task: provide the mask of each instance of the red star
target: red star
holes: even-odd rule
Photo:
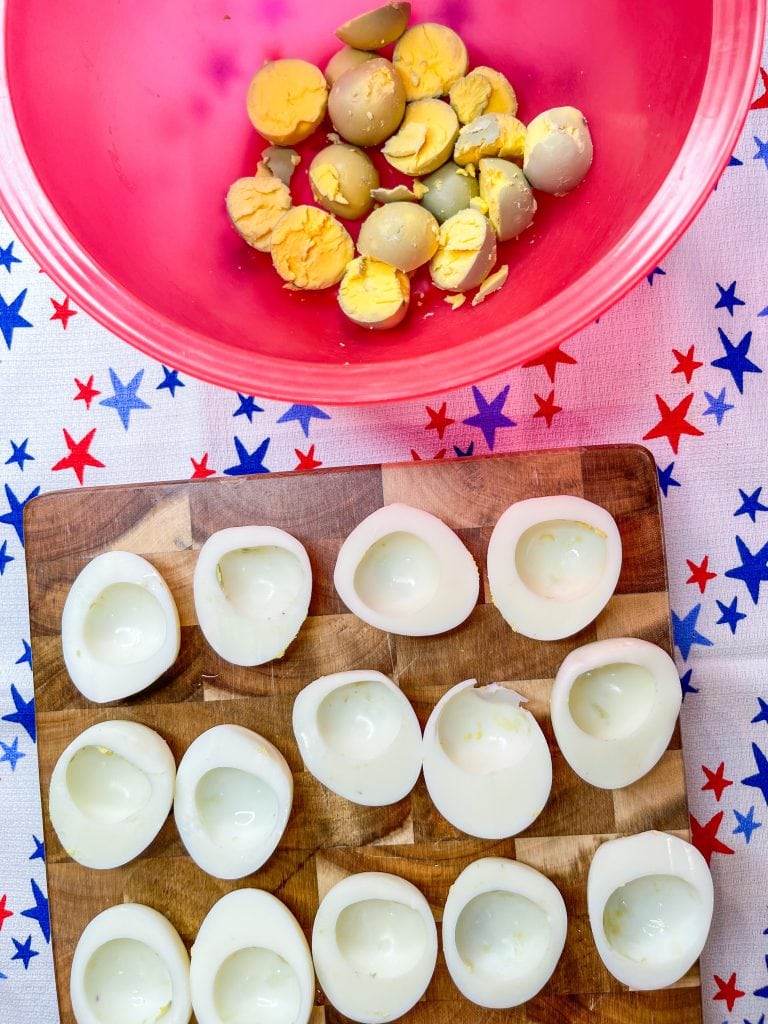
[[[657,393],[656,399],[661,417],[660,422],[644,436],[644,440],[663,437],[667,437],[673,452],[677,454],[680,441],[682,435],[701,436],[703,432],[685,419],[695,394],[690,392],[678,405],[671,409]]]
[[[443,459],[446,454],[446,449],[442,447],[432,458],[432,460],[436,460]],[[422,461],[422,457],[415,449],[411,449],[411,456],[414,461]]]
[[[713,1001],[720,1000],[725,1001],[729,1013],[732,1013],[735,1004],[737,1000],[745,996],[746,993],[736,987],[736,974],[734,971],[726,982],[717,975],[713,976],[714,980],[718,987],[718,991],[713,997]]]
[[[713,853],[728,854],[733,854],[734,850],[720,841],[717,836],[725,812],[721,810],[710,819],[705,825],[701,825],[694,816],[690,814],[691,832],[691,841],[704,857],[709,866]]]
[[[0,899],[0,929],[1,931],[5,920],[12,916],[14,913],[6,909],[6,905],[7,895],[4,894]]]
[[[764,89],[763,94],[755,99],[750,106],[750,110],[763,109],[768,108],[768,71],[761,67],[760,70],[760,75],[763,88]]]
[[[678,349],[672,349],[672,353],[676,357],[677,363],[670,373],[675,374],[680,373],[684,375],[687,384],[690,384],[693,375],[696,370],[705,364],[695,359],[695,346],[692,344],[684,355]]]
[[[451,418],[447,416],[447,403],[443,402],[438,412],[428,406],[425,407],[429,417],[429,421],[424,430],[430,430],[434,429],[437,433],[438,439],[442,440],[445,431],[447,427],[455,423],[455,419]]]
[[[541,356],[522,364],[523,368],[529,368],[537,366],[543,366],[546,370],[551,383],[554,383],[558,364],[576,364],[577,360],[569,354],[562,350],[562,345],[558,345]]]
[[[311,470],[323,465],[322,461],[314,458],[315,448],[315,444],[312,444],[307,452],[305,453],[298,449],[294,450],[299,463],[293,468],[296,470]]]
[[[61,321],[63,329],[67,328],[69,319],[73,316],[77,315],[77,311],[69,308],[69,297],[65,296],[64,301],[60,303],[52,298],[50,300],[55,310],[54,314],[50,318],[51,321]]]
[[[712,790],[718,803],[720,801],[723,791],[733,784],[733,780],[729,780],[724,777],[724,762],[721,762],[715,772],[703,765],[701,767],[708,781],[701,787],[703,791]]]
[[[708,583],[712,579],[716,578],[718,574],[708,569],[708,562],[709,556],[706,555],[699,566],[690,560],[686,560],[691,575],[686,581],[687,584],[694,584],[698,585],[701,594],[704,594]]]
[[[193,473],[190,479],[205,479],[216,474],[216,471],[207,465],[207,461],[209,456],[208,452],[205,452],[201,459],[197,461],[192,457],[189,458],[193,466]]]
[[[75,377],[74,382],[78,388],[78,392],[74,399],[75,401],[80,400],[85,402],[86,409],[90,410],[91,403],[95,397],[102,393],[93,387],[94,376],[92,373],[85,384]]]
[[[95,427],[76,443],[65,428],[63,431],[64,438],[69,451],[68,455],[64,457],[52,467],[53,471],[72,469],[75,473],[80,484],[84,484],[84,470],[87,465],[96,468],[104,468],[104,464],[89,453],[89,448],[97,431]]]
[[[557,406],[554,402],[554,390],[551,390],[546,399],[535,393],[534,397],[538,404],[538,410],[533,414],[533,418],[541,417],[545,418],[547,427],[550,428],[555,415],[562,411],[562,407]]]

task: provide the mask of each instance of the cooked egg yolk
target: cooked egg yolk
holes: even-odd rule
[[[272,234],[272,259],[276,270],[285,281],[297,288],[315,290],[329,287],[340,281],[346,266],[354,257],[354,245],[346,229],[330,214],[316,207],[302,205],[293,208],[280,219]]]
[[[487,297],[501,289],[505,283],[508,277],[509,269],[508,265],[504,265],[497,271],[488,277],[483,283],[478,290],[472,301],[472,307],[476,306],[482,303]]]
[[[446,290],[463,290],[465,281],[473,270],[479,257],[487,246],[489,226],[485,218],[477,211],[469,209],[458,213],[452,217],[441,226],[439,245],[430,265],[430,271],[433,281],[437,286]],[[486,274],[492,268],[495,257],[495,246],[488,250]]]
[[[492,92],[491,83],[482,75],[472,72],[467,76],[460,79],[451,87],[449,94],[450,102],[461,124],[467,124],[485,112]]]
[[[455,162],[461,165],[476,164],[480,158],[493,156],[509,159],[522,158],[526,137],[526,129],[524,124],[512,115],[502,114],[482,115],[461,129],[456,144],[454,155]]]
[[[409,303],[410,285],[407,275],[391,266],[378,260],[367,257],[360,257],[349,263],[339,288],[339,303],[343,312],[356,323],[373,326],[380,325],[392,320]]]
[[[403,174],[414,175],[427,174],[437,169],[447,160],[458,135],[459,127],[455,113],[447,103],[436,99],[425,99],[408,104],[403,123],[399,131],[387,141],[382,151],[388,162]]]
[[[250,84],[247,96],[247,111],[253,125],[260,134],[276,145],[293,145],[309,137],[323,119],[327,108],[328,87],[322,72],[312,64],[298,59],[283,59],[266,63],[256,74]]]
[[[228,191],[226,199],[227,212],[236,230],[249,245],[262,252],[269,252],[273,229],[280,219],[291,206],[291,194],[285,183],[261,166],[255,176],[242,178],[234,182]]]
[[[392,61],[402,76],[407,100],[411,101],[431,97],[436,97],[447,94],[451,86],[466,73],[468,62],[467,50],[462,40],[451,28],[434,23],[422,23],[408,30],[397,43]]]
[[[487,215],[497,234],[501,234],[500,219],[500,201],[503,190],[510,185],[509,179],[502,171],[484,162],[480,177],[480,191],[481,197],[487,205]]]
[[[317,195],[329,201],[345,205],[350,205],[342,190],[340,174],[337,168],[331,164],[322,164],[310,169],[310,177],[313,190]]]
[[[479,66],[473,70],[472,75],[481,76],[487,80],[492,88],[486,105],[482,112],[487,114],[494,113],[502,113],[514,115],[517,113],[518,105],[516,94],[506,77],[501,73],[491,68],[484,66]]]

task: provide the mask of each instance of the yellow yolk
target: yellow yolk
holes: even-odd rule
[[[505,174],[489,165],[484,163],[480,179],[480,186],[481,198],[485,200],[489,219],[495,230],[500,234],[500,198],[503,191],[509,184],[509,180]]]
[[[327,106],[328,88],[325,78],[319,69],[306,61],[295,59],[283,59],[267,63],[256,73],[249,86],[247,97],[247,110],[252,124],[261,135],[276,145],[293,145],[309,137],[323,119]]]
[[[285,281],[296,288],[315,290],[330,287],[340,280],[347,265],[354,257],[354,246],[351,238],[341,223],[329,213],[316,207],[302,205],[293,208],[280,219],[272,234],[272,259],[276,270]]]
[[[461,124],[467,124],[485,112],[492,92],[491,83],[483,76],[473,71],[468,75],[458,80],[451,88],[449,94],[450,102]]]
[[[513,115],[517,114],[518,104],[516,94],[506,77],[501,73],[491,68],[484,66],[479,66],[473,70],[472,75],[480,75],[489,82],[491,89],[488,101],[482,113],[503,113]]]
[[[407,100],[412,101],[447,94],[451,86],[466,73],[468,62],[467,50],[462,40],[451,28],[433,23],[422,23],[408,30],[399,40],[394,50],[393,63],[402,76]]]
[[[435,99],[423,99],[407,105],[404,119],[399,131],[387,141],[381,152],[391,165],[404,174],[413,175],[428,174],[440,167],[448,159],[459,132],[458,120],[452,108],[443,101]]]
[[[340,174],[337,168],[330,164],[322,164],[313,168],[309,171],[312,186],[316,194],[330,201],[343,205],[350,205],[342,190]]]
[[[277,177],[268,172],[264,167],[260,167],[255,176],[242,178],[234,182],[228,190],[226,201],[227,212],[236,230],[249,245],[262,252],[270,251],[271,240],[274,227],[291,207],[291,195],[287,186]]]
[[[468,285],[464,284],[484,250],[487,250],[486,265],[483,269],[484,275],[491,271],[495,257],[495,244],[488,246],[490,227],[484,216],[471,209],[459,212],[444,223],[441,227],[438,248],[430,264],[430,271],[434,284],[445,290],[462,290],[466,287],[475,287],[478,281]]]
[[[501,289],[505,283],[508,277],[509,269],[508,265],[504,265],[497,271],[486,279],[482,284],[478,290],[472,301],[472,307],[476,306],[483,302],[487,297]]]
[[[417,199],[421,199],[429,192],[429,188],[422,183],[422,182],[418,180],[414,180],[413,187],[413,191]]]
[[[455,294],[447,295],[444,297],[444,301],[451,306],[454,311],[459,308],[466,302],[467,296],[462,293],[457,293]]]
[[[512,115],[504,114],[483,115],[461,129],[456,144],[454,155],[455,162],[461,165],[474,164],[484,157],[501,157],[507,159],[515,159],[522,158],[526,139],[526,126]]]
[[[488,204],[486,200],[478,195],[470,199],[470,207],[477,210],[481,213],[485,215],[488,213]]]
[[[410,295],[410,283],[406,274],[385,263],[362,255],[349,263],[341,283],[338,297],[339,305],[347,317],[360,325],[372,327],[394,326],[399,317],[404,314]]]

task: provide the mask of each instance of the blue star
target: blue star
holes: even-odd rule
[[[688,669],[680,678],[682,693],[682,697],[683,703],[688,694],[698,694],[699,690],[691,685],[692,669]]]
[[[728,570],[723,574],[727,577],[739,579],[746,585],[754,604],[758,603],[761,582],[768,582],[768,542],[758,551],[752,553],[738,534],[735,539],[741,561],[741,565]]]
[[[756,1024],[765,1024],[765,1014],[761,1014],[760,1020],[753,1022]],[[744,1020],[744,1024],[754,1024],[745,1018]]]
[[[760,312],[758,312],[757,316],[760,317],[768,316],[768,306],[764,307]]]
[[[768,998],[768,984],[754,991],[753,994],[758,997],[763,998]],[[766,969],[768,969],[768,956],[766,956]],[[763,933],[768,935],[768,929]]]
[[[240,402],[238,409],[233,413],[233,417],[245,415],[250,423],[254,414],[265,411],[255,404],[253,397],[243,395],[238,392],[238,398]]]
[[[768,141],[762,141],[758,136],[753,136],[754,141],[758,147],[756,152],[752,158],[756,160],[763,160],[765,163],[766,169],[768,169]]]
[[[0,546],[0,577],[2,577],[8,564],[16,559],[12,556],[11,556],[6,553],[7,545],[7,540],[4,540]]]
[[[14,738],[13,743],[9,746],[0,741],[0,747],[3,751],[3,756],[0,757],[0,762],[7,761],[10,763],[11,771],[15,771],[16,763],[27,754],[18,750],[18,744],[19,740],[18,736]]]
[[[667,498],[669,487],[681,487],[680,482],[673,478],[672,474],[674,469],[675,463],[671,462],[663,471],[658,465],[657,469],[659,485],[665,498]]]
[[[762,369],[747,358],[752,338],[752,331],[747,332],[735,347],[722,329],[718,328],[720,339],[726,354],[710,363],[714,367],[723,369],[731,374],[739,392],[743,395],[744,377],[745,373],[762,373]]]
[[[742,500],[742,504],[738,510],[734,513],[734,517],[747,514],[753,523],[756,521],[757,513],[763,511],[768,513],[768,506],[761,503],[759,499],[763,487],[759,487],[749,496],[739,487],[739,493]]]
[[[680,651],[684,661],[687,661],[692,646],[697,644],[701,646],[712,646],[713,642],[696,630],[697,620],[701,610],[701,603],[695,605],[685,617],[681,619],[673,610],[672,618],[674,642]]]
[[[458,446],[454,445],[454,451],[457,457],[461,458],[465,457],[469,457],[473,456],[474,452],[474,441],[469,443],[468,448],[463,449]]]
[[[35,903],[33,907],[21,911],[21,915],[37,921],[44,937],[47,943],[50,943],[51,932],[50,928],[49,905],[48,900],[39,887],[33,878],[30,882]]]
[[[23,654],[15,661],[15,665],[28,664],[31,671],[32,665],[32,654],[30,645],[26,640],[22,639],[23,649]]]
[[[234,442],[239,461],[236,465],[227,468],[223,471],[225,475],[238,476],[252,474],[261,474],[271,472],[264,464],[263,460],[271,440],[269,437],[265,438],[253,453],[249,453],[239,438],[235,435]]]
[[[39,954],[37,950],[32,949],[32,938],[30,934],[23,944],[15,938],[11,939],[16,949],[16,953],[9,959],[14,960],[22,960],[25,971],[27,970],[31,959]]]
[[[149,409],[152,407],[138,397],[137,393],[143,377],[144,369],[139,370],[128,384],[124,384],[110,366],[109,372],[114,393],[111,397],[101,400],[99,404],[116,410],[125,430],[129,429],[130,418],[132,410]]]
[[[18,328],[31,328],[32,324],[21,316],[19,312],[24,302],[28,290],[24,288],[9,305],[0,295],[0,329],[8,349],[10,350],[12,343],[14,331]]]
[[[34,461],[35,457],[31,455],[27,452],[26,447],[30,439],[28,437],[18,445],[12,440],[9,441],[12,449],[12,453],[5,463],[6,465],[17,464],[23,473],[25,461]]]
[[[13,251],[14,241],[11,241],[8,246],[4,248],[0,245],[0,266],[3,266],[10,274],[12,264],[22,262],[19,258],[13,255]]]
[[[737,822],[737,826],[732,832],[733,835],[740,834],[744,834],[745,838],[745,842],[748,846],[753,832],[762,826],[762,823],[754,820],[755,805],[752,805],[746,815],[743,815],[734,808],[733,812]]]
[[[734,281],[726,288],[716,282],[716,286],[720,294],[719,298],[714,307],[716,309],[723,308],[727,310],[732,318],[733,312],[735,306],[744,306],[745,302],[736,296],[735,292],[736,286],[736,281]]]
[[[503,413],[503,409],[511,386],[507,385],[489,404],[477,386],[471,387],[478,413],[462,421],[464,425],[476,427],[482,432],[489,450],[493,451],[496,431],[506,427],[514,427],[518,424]]]
[[[757,768],[757,772],[753,775],[741,780],[744,785],[759,789],[763,796],[767,805],[768,803],[768,760],[757,744],[753,742],[752,749]]]
[[[27,503],[38,495],[40,491],[40,486],[36,487],[29,493],[27,497],[20,502],[10,487],[6,482],[5,487],[5,492],[9,507],[9,511],[0,517],[0,522],[12,526],[15,530],[22,546],[24,545],[23,521],[23,510]]]
[[[722,388],[717,398],[704,390],[704,395],[708,403],[708,407],[703,413],[704,416],[715,416],[719,428],[726,413],[734,408],[734,406],[726,402],[726,389]]]
[[[729,162],[727,166],[731,167],[732,166],[743,166],[743,162],[734,155],[732,155],[729,160]]]
[[[309,437],[309,429],[312,418],[317,418],[321,420],[327,420],[332,419],[330,415],[314,405],[293,404],[277,421],[278,424],[296,420],[300,425],[305,437]]]
[[[15,685],[11,684],[10,691],[16,710],[15,712],[3,716],[2,720],[14,723],[23,727],[34,743],[36,739],[35,708],[34,697],[27,703],[16,689]]]
[[[32,837],[35,844],[35,849],[32,855],[28,859],[31,861],[39,859],[45,862],[45,855],[44,842],[40,840],[34,835]]]
[[[652,288],[655,276],[666,276],[666,272],[660,267],[655,267],[647,276],[648,283]]]
[[[738,598],[734,597],[731,603],[726,605],[718,599],[716,602],[721,613],[721,617],[717,620],[716,624],[723,624],[728,625],[731,631],[732,635],[735,634],[738,622],[746,618],[746,614],[738,611],[737,604]]]
[[[760,709],[757,715],[751,719],[751,723],[755,724],[764,721],[768,724],[768,702],[759,696],[757,699],[759,704]]]
[[[177,388],[182,388],[186,386],[184,382],[178,377],[179,371],[170,369],[163,365],[162,367],[164,376],[163,381],[157,385],[156,390],[166,389],[170,392],[171,396],[175,398],[175,392]]]

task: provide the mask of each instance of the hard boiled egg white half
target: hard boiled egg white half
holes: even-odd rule
[[[312,586],[312,571],[306,551],[299,541],[283,530],[265,526],[242,526],[222,530],[210,536],[201,548],[195,570],[193,584],[195,609],[199,625],[208,643],[226,661],[239,666],[255,666],[281,657],[299,632],[308,612]]]
[[[573,770],[596,788],[615,789],[629,785],[648,773],[666,750],[674,730],[681,704],[682,692],[676,667],[669,655],[656,645],[638,639],[622,638],[598,641],[578,648],[565,658],[555,678],[551,696],[551,721],[559,747]]]
[[[519,862],[502,858],[483,858],[468,865],[451,886],[443,913],[442,932],[444,956],[453,981],[465,997],[478,1005],[490,1008],[510,1008],[529,1000],[540,991],[550,978],[563,951],[567,928],[567,913],[561,894],[550,880],[534,869]]]
[[[384,1024],[406,1014],[424,994],[433,975],[437,954],[437,934],[433,915],[425,898],[415,886],[398,876],[375,871],[348,876],[331,888],[320,903],[312,932],[312,952],[318,979],[328,999],[340,1013],[361,1024]]]
[[[214,877],[229,879],[241,878],[257,870],[270,858],[284,833],[292,807],[293,781],[290,769],[282,754],[268,741],[253,731],[237,725],[223,724],[212,728],[197,737],[187,749],[178,767],[174,805],[175,821],[181,838],[189,854],[199,867]]]
[[[436,808],[455,827],[470,835],[487,839],[508,838],[524,830],[536,819],[546,804],[552,784],[552,761],[546,739],[532,714],[521,706],[522,698],[512,690],[497,684],[478,686],[476,680],[470,679],[458,684],[446,692],[434,708],[426,724],[424,735],[423,770],[427,789]]]
[[[240,889],[223,896],[209,911],[200,928],[191,952],[191,987],[193,1007],[198,1024],[307,1024],[313,1008],[315,992],[314,973],[308,943],[297,921],[283,903],[268,892],[256,889]]]
[[[141,691],[160,677],[176,660],[180,644],[180,631],[178,614],[172,595],[160,573],[144,558],[130,552],[112,551],[101,554],[88,563],[74,581],[66,599],[62,615],[61,636],[64,661],[72,682],[87,699],[99,703],[118,700]]]
[[[600,957],[612,975],[632,989],[649,990],[672,985],[685,975],[699,957],[708,936],[713,910],[713,884],[706,861],[696,848],[681,839],[661,832],[649,832],[608,841],[598,848],[591,863],[588,878],[588,909],[591,928]]]
[[[108,908],[91,921],[80,936],[73,957],[70,978],[70,992],[72,1007],[77,1024],[145,1024],[162,1020],[163,1024],[187,1024],[191,1016],[189,958],[179,935],[166,918],[155,910],[141,904],[125,903]]]
[[[297,694],[293,709],[293,730],[306,768],[327,788],[356,803],[369,806],[383,806],[397,802],[408,794],[416,783],[422,765],[422,739],[420,726],[414,710],[401,690],[380,672],[363,670],[338,673],[315,680]]]
[[[622,546],[618,529],[612,516],[602,507],[576,496],[550,496],[524,500],[510,506],[496,523],[489,542],[487,558],[488,579],[493,602],[512,629],[532,639],[557,640],[577,633],[595,619],[612,596],[619,578],[622,561]]]
[[[152,842],[168,816],[173,799],[175,764],[170,748],[156,732],[137,722],[114,720],[95,724],[78,735],[59,756],[51,777],[49,789],[49,813],[52,825],[64,849],[70,857],[86,867],[102,869],[114,868],[133,859]]]
[[[360,523],[345,540],[339,552],[334,573],[335,587],[344,604],[359,618],[375,628],[401,635],[422,636],[441,634],[456,627],[468,617],[476,604],[479,592],[479,573],[473,558],[459,538],[446,524],[430,513],[395,502],[377,510]]]

